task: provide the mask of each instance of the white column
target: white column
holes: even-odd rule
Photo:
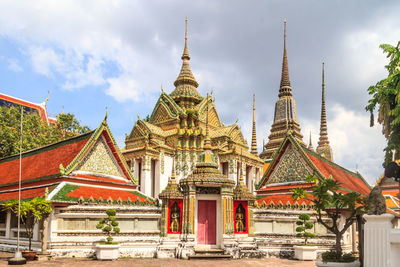
[[[390,267],[390,252],[391,248],[390,243],[390,234],[393,227],[391,221],[395,216],[390,214],[386,213],[381,215],[364,215],[363,217],[366,221],[364,228],[364,267]]]
[[[11,236],[11,211],[7,211],[6,221],[6,225],[5,238],[10,238]]]

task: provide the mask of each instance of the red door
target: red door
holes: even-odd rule
[[[216,200],[198,200],[198,217],[197,234],[198,244],[204,244],[215,245],[216,243]]]

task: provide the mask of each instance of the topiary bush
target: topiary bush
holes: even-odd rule
[[[117,222],[115,217],[116,215],[116,210],[114,209],[108,209],[104,212],[106,213],[108,217],[104,219],[101,219],[97,225],[96,226],[97,229],[101,229],[102,231],[108,235],[106,239],[107,240],[106,244],[112,244],[113,239],[112,234],[112,233],[116,233],[116,234],[120,232],[120,228],[118,227],[119,223]]]
[[[295,223],[299,226],[296,228],[297,236],[298,237],[304,238],[304,245],[307,245],[308,238],[312,238],[317,236],[313,233],[306,231],[312,229],[314,225],[313,223],[308,220],[310,220],[310,216],[307,214],[300,214],[298,218],[299,220]]]

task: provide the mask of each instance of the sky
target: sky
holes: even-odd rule
[[[384,67],[388,61],[378,45],[383,43],[396,44],[400,38],[400,2],[360,0],[346,1],[292,1],[288,0],[264,1],[259,0],[243,1],[235,0],[171,1],[98,0],[78,1],[27,1],[1,0],[0,5],[0,92],[36,103],[42,103],[50,91],[50,98],[47,105],[51,117],[63,111],[74,113],[81,122],[95,130],[103,119],[107,107],[109,125],[120,147],[124,147],[125,134],[129,134],[138,116],[143,118],[152,112],[161,91],[172,92],[182,63],[180,58],[184,44],[185,16],[188,16],[188,46],[191,57],[190,64],[199,85],[198,91],[204,96],[213,91],[218,111],[223,122],[228,126],[237,120],[249,144],[251,139],[252,111],[252,95],[256,93],[256,111],[258,148],[261,153],[262,144],[268,137],[273,118],[274,105],[278,97],[283,48],[283,21],[287,19],[287,42],[290,78],[304,140],[308,143],[311,131],[314,148],[318,143],[321,97],[321,64],[325,61],[325,73],[328,132],[335,162],[352,171],[358,171],[372,186],[383,172],[382,163],[385,140],[381,133],[381,125],[369,128],[369,113],[364,111],[369,99],[367,88],[388,75]]]

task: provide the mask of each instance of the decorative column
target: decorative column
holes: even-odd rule
[[[386,213],[381,215],[364,215],[363,217],[366,221],[364,228],[364,267],[390,267],[390,249],[391,251],[390,237],[391,231],[393,227],[391,222],[394,217],[395,216],[390,214]]]

